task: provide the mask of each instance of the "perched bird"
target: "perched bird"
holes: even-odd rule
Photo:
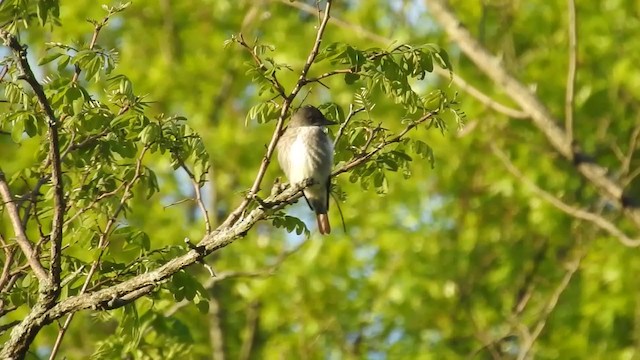
[[[319,230],[321,234],[329,234],[331,230],[328,217],[330,178],[333,161],[333,145],[332,141],[325,131],[325,125],[332,125],[337,124],[325,118],[319,110],[310,104],[299,109],[293,116],[286,130],[279,140],[277,147],[279,163],[291,184],[297,184],[308,178],[312,178],[314,184],[304,189],[303,194],[310,208],[315,211]]]

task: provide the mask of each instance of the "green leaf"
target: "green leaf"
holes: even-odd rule
[[[246,127],[249,121],[256,120],[259,124],[263,124],[268,122],[279,118],[280,114],[280,108],[275,103],[271,102],[264,102],[256,105],[251,108],[247,114],[245,121],[245,125]]]
[[[72,101],[73,114],[77,114],[76,115],[81,113],[84,105],[84,98],[82,97],[78,97]]]
[[[145,144],[149,144],[158,140],[160,135],[161,135],[161,129],[159,125],[155,123],[151,123],[141,131],[139,135],[141,141]]]
[[[37,119],[33,114],[29,114],[25,117],[24,122],[24,126],[26,134],[30,137],[32,137],[36,136],[38,132]]]
[[[25,119],[26,118],[22,117],[17,119],[13,122],[13,126],[11,130],[11,136],[12,140],[16,143],[20,143],[22,140],[25,129]]]
[[[347,85],[351,85],[355,83],[360,77],[360,75],[353,73],[348,73],[346,74],[345,75],[344,80]]]
[[[51,1],[41,0],[37,2],[37,9],[36,13],[38,18],[40,21],[40,25],[43,26],[46,24],[49,11],[49,6],[51,5]]]
[[[433,150],[429,145],[420,140],[416,140],[412,142],[412,145],[413,151],[417,154],[422,158],[426,158],[429,160],[432,170],[435,166],[435,160]]]
[[[205,300],[202,300],[196,303],[195,304],[197,308],[201,314],[208,314],[209,310],[209,302]]]
[[[440,61],[444,69],[453,70],[453,68],[448,56],[448,54],[444,49],[440,49],[437,53],[437,57]]]
[[[335,42],[330,44],[326,47],[322,49],[316,58],[316,62],[320,62],[326,59],[333,60],[339,59],[344,55],[346,55],[347,45],[344,43],[339,42]]]
[[[63,71],[69,64],[71,61],[72,57],[68,55],[64,54],[63,53],[60,57],[60,62],[59,60],[57,68],[59,72]]]
[[[63,53],[52,53],[54,54],[50,54],[44,57],[39,60],[38,65],[44,65],[53,61],[64,55]]]

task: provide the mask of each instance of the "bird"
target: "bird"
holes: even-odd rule
[[[333,163],[333,155],[334,149],[332,140],[326,132],[325,126],[337,124],[327,119],[317,108],[311,105],[307,105],[300,108],[295,112],[277,145],[278,155],[278,161],[289,182],[293,185],[297,184],[308,178],[313,179],[313,184],[303,190],[303,194],[309,206],[315,213],[319,231],[323,235],[329,234],[331,230],[328,217],[329,203],[330,180]]]

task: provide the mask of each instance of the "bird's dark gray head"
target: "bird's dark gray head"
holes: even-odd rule
[[[305,106],[300,108],[293,116],[289,125],[291,127],[318,126],[323,126],[332,125],[336,124],[336,123],[325,118],[323,114],[315,107],[310,105]]]

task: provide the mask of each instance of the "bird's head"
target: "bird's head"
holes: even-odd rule
[[[317,126],[321,126],[334,125],[338,123],[326,119],[324,115],[315,107],[310,105],[306,105],[297,110],[293,116],[289,125],[291,127]]]

